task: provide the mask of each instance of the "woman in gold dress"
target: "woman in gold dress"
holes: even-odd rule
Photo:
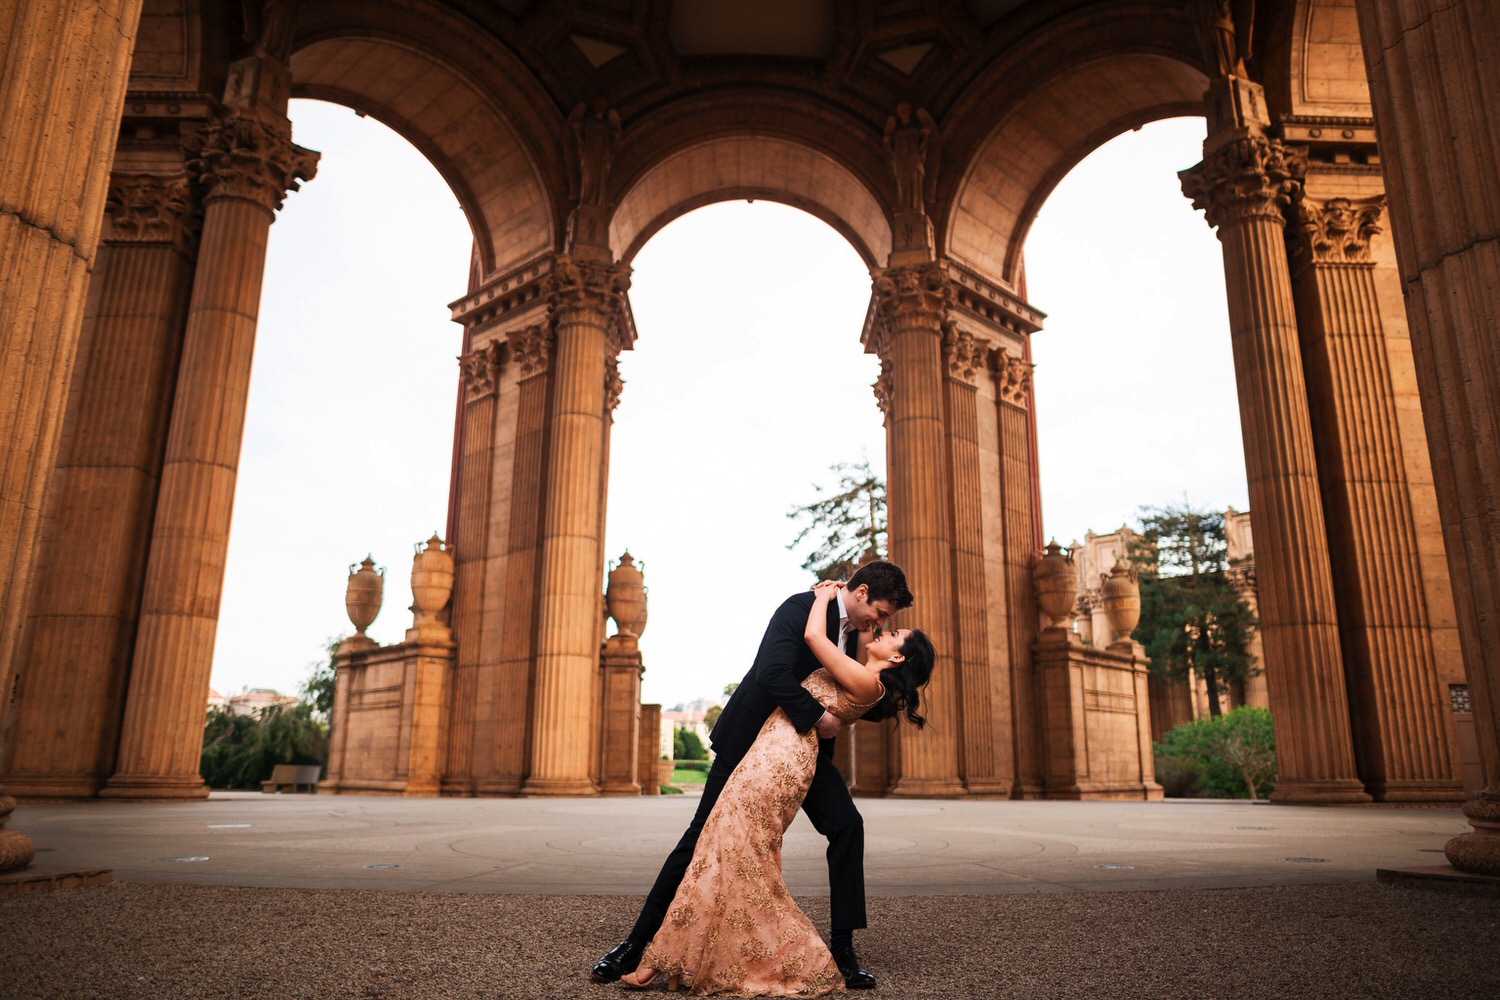
[[[685,988],[694,995],[722,994],[815,997],[844,989],[843,978],[822,938],[788,892],[781,873],[782,840],[810,785],[819,751],[815,732],[798,732],[780,708],[770,715],[747,754],[729,778],[700,835],[690,865],[667,912],[665,922],[645,950],[638,970],[620,981],[637,989],[665,975],[670,988]],[[918,728],[926,722],[918,710],[920,688],[931,675],[934,649],[923,633],[902,628],[860,643],[858,659],[842,653],[826,633],[827,606],[840,584],[825,581],[817,586],[804,637],[821,665],[802,685],[831,712],[847,722],[854,722],[884,698]]]

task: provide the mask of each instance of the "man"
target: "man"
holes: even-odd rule
[[[817,768],[802,807],[818,832],[828,838],[831,922],[830,949],[849,989],[873,989],[876,977],[861,966],[852,946],[852,931],[866,926],[863,864],[864,836],[862,819],[832,758],[833,743],[842,723],[800,685],[819,665],[803,637],[814,595],[808,591],[788,598],[773,614],[751,667],[729,700],[709,737],[716,755],[707,777],[701,802],[686,832],[667,858],[631,932],[592,967],[591,980],[609,983],[638,968],[644,949],[659,928],[687,868],[701,830],[725,784],[772,712],[780,706],[799,733],[814,729],[820,738]],[[903,571],[893,563],[878,560],[859,567],[828,608],[828,637],[854,656],[860,633],[884,624],[893,613],[914,603]],[[889,714],[878,706],[864,717],[875,722]]]

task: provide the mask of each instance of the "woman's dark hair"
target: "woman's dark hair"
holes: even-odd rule
[[[930,678],[935,658],[935,651],[928,637],[919,630],[913,630],[906,638],[900,651],[904,658],[903,662],[885,667],[880,673],[880,679],[886,690],[880,705],[890,710],[890,715],[898,717],[903,713],[909,721],[919,729],[925,725],[926,719],[918,711],[920,700],[919,690]]]

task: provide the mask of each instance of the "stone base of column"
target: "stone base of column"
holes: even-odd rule
[[[1329,781],[1299,781],[1283,780],[1278,782],[1269,799],[1272,803],[1285,804],[1353,804],[1368,803],[1373,801],[1361,782],[1352,779]]]
[[[521,789],[524,796],[541,797],[593,796],[599,793],[593,781],[587,778],[528,778]]]
[[[90,799],[96,796],[104,786],[104,781],[96,777],[25,776],[12,774],[5,777],[6,792],[23,801],[48,800],[73,800]]]
[[[1431,803],[1460,804],[1467,798],[1461,783],[1455,780],[1410,779],[1368,784],[1367,789],[1375,801],[1389,803]]]
[[[8,795],[0,795],[0,873],[14,872],[26,868],[34,859],[36,852],[35,846],[29,838],[20,832],[3,828],[16,804],[16,800]]]
[[[1472,832],[1460,835],[1448,841],[1444,848],[1445,855],[1453,867],[1463,872],[1500,877],[1500,794],[1486,792],[1464,804],[1463,811],[1473,828]]]
[[[1040,782],[1033,780],[1023,780],[1018,782],[1012,791],[1012,798],[1020,800],[1041,800],[1046,798],[1046,789]]]
[[[600,785],[597,793],[602,796],[640,796],[642,792],[641,786],[635,782],[628,782],[619,781],[615,782],[607,782]]]
[[[99,793],[99,798],[158,800],[205,799],[210,791],[199,776],[190,778],[159,775],[116,775],[110,779],[107,785]]]
[[[947,798],[964,797],[968,794],[962,782],[956,779],[915,777],[901,777],[893,784],[888,793],[892,797],[927,798]]]
[[[515,778],[510,780],[482,780],[477,783],[475,791],[476,796],[517,796],[521,794],[522,788],[521,782]]]
[[[441,795],[445,797],[474,797],[476,793],[476,785],[469,779],[462,779],[444,778],[441,784]]]
[[[964,783],[968,798],[990,798],[1009,799],[1012,794],[1012,784],[1008,780],[989,778],[978,778],[974,779],[965,779]]]

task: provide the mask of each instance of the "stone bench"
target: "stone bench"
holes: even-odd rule
[[[286,786],[290,786],[292,792],[305,791],[315,794],[321,770],[321,765],[276,764],[270,779],[262,782],[262,793],[276,793]]]

